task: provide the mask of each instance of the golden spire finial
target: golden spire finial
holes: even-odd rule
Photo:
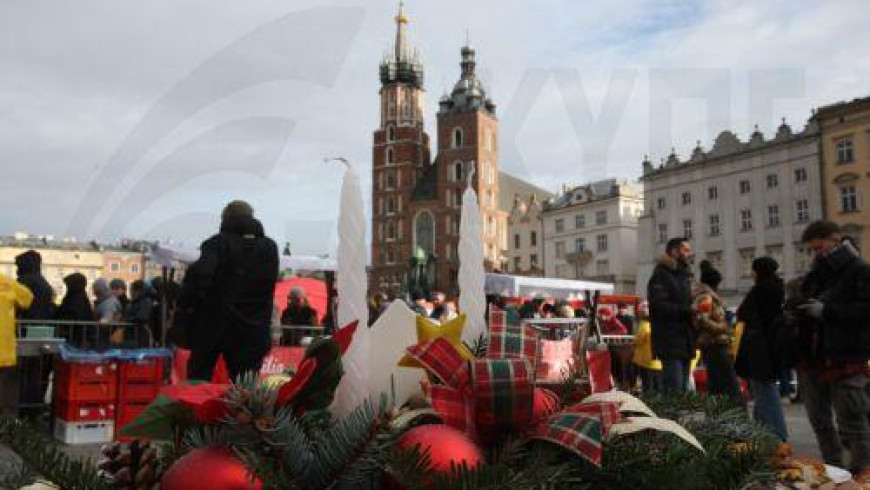
[[[406,24],[408,23],[408,19],[404,12],[404,2],[400,0],[399,11],[395,19],[396,23],[401,24]]]

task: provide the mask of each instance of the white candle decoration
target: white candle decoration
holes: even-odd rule
[[[474,169],[468,175],[468,185],[463,195],[458,252],[460,264],[458,275],[458,284],[460,289],[459,310],[468,316],[462,338],[466,343],[473,344],[487,329],[485,316],[486,308],[484,254],[481,227],[481,218],[477,195],[471,185]]]
[[[345,171],[342,183],[338,227],[339,241],[337,259],[338,264],[337,277],[338,304],[337,319],[339,328],[358,320],[359,324],[348,350],[342,360],[345,373],[337,389],[331,409],[336,416],[344,417],[361,404],[368,398],[369,392],[367,383],[370,369],[370,335],[368,321],[366,260],[367,256],[364,207],[359,179],[353,168],[348,165]]]

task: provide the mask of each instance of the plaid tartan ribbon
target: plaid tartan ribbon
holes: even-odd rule
[[[437,412],[445,424],[462,431],[474,437],[476,430],[475,430],[473,405],[466,393],[452,387],[441,385],[432,385],[429,389],[429,393],[431,400],[433,409]]]
[[[534,372],[529,362],[525,359],[478,359],[471,362],[472,382],[472,389],[474,396],[476,428],[482,433],[492,434],[501,431],[527,427],[532,420],[532,410],[534,390],[533,384]]]
[[[522,325],[519,319],[515,314],[507,312],[491,305],[489,320],[489,338],[487,358],[524,358],[536,366],[540,356],[539,337],[536,330],[526,325]]]
[[[558,445],[586,459],[596,465],[600,465],[603,451],[603,442],[606,438],[610,428],[613,424],[619,422],[622,417],[619,411],[620,403],[610,402],[588,402],[574,405],[552,416],[534,430],[530,438],[545,440]]]
[[[446,385],[461,391],[466,391],[468,387],[468,365],[459,352],[445,337],[438,337],[424,343],[408,347],[405,351],[430,373]]]

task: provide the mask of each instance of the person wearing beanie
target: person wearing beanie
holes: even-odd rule
[[[782,317],[785,292],[783,281],[776,275],[779,265],[772,257],[759,257],[752,262],[752,276],[755,283],[739,307],[737,312],[738,320],[744,322],[745,328],[739,348],[735,366],[738,376],[748,380],[751,394],[754,401],[753,410],[753,418],[771,429],[782,441],[786,441],[788,435],[777,385],[780,369],[780,360],[775,350],[778,319]]]
[[[263,359],[271,347],[271,327],[275,287],[279,273],[279,258],[277,244],[265,235],[262,223],[253,217],[254,210],[247,202],[235,200],[226,205],[222,212],[219,233],[201,243],[199,259],[190,265],[185,275],[172,328],[166,335],[190,347],[191,355],[188,365],[189,379],[211,381],[218,358],[223,355],[231,379],[236,380],[240,374],[260,371]]]
[[[709,261],[705,260],[700,263],[700,281],[693,289],[693,325],[697,332],[697,344],[701,352],[707,371],[707,388],[708,394],[728,397],[735,405],[743,406],[744,402],[737,377],[729,355],[729,347],[733,339],[730,325],[726,319],[723,302],[718,293],[718,288],[722,280],[722,275]]]
[[[55,292],[43,275],[41,270],[42,260],[41,254],[34,250],[29,250],[16,256],[15,261],[17,269],[17,278],[18,282],[29,289],[33,294],[33,299],[29,307],[19,312],[20,319],[31,320],[50,320],[54,313],[54,306]]]
[[[815,434],[825,463],[846,468],[856,475],[866,476],[870,471],[870,424],[867,419],[870,405],[870,345],[870,265],[862,259],[856,247],[843,233],[838,224],[828,221],[818,221],[807,225],[801,239],[814,252],[814,260],[801,285],[800,296],[802,303],[797,306],[798,316],[811,327],[800,329],[799,345],[806,346],[797,364],[800,388],[808,418]],[[850,457],[847,461],[844,455],[846,451]]]

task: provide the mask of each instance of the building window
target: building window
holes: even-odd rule
[[[395,256],[393,251],[391,250],[390,249],[387,253],[387,262],[388,264],[392,264],[395,263]]]
[[[536,254],[531,254],[530,257],[530,267],[534,268],[539,266],[538,265],[538,255]]]
[[[391,124],[387,129],[387,141],[392,143],[395,139],[395,129]]]
[[[387,214],[392,214],[396,212],[396,204],[395,200],[392,196],[388,196],[386,201],[387,207],[386,212],[387,210]]]
[[[394,173],[389,171],[386,175],[386,189],[390,190],[395,189],[396,185],[396,177]]]
[[[455,192],[454,195],[454,203],[455,207],[461,207],[462,205],[463,194],[460,190],[460,192]]]
[[[392,148],[387,148],[386,153],[386,165],[390,165],[394,163],[394,152]]]
[[[555,254],[556,258],[560,259],[564,258],[565,252],[565,243],[560,241],[555,243]]]
[[[659,197],[657,200],[657,208],[661,210],[662,209],[664,209],[666,205],[666,199],[663,197]]]
[[[463,132],[461,128],[458,127],[453,129],[452,147],[455,148],[462,147],[464,143],[464,136]]]
[[[778,176],[775,174],[770,174],[766,176],[766,178],[767,188],[770,189],[778,187]]]
[[[515,249],[519,249],[521,245],[520,246],[521,241],[520,236],[519,234],[515,234],[514,237],[514,247]]]
[[[845,138],[836,142],[837,162],[839,164],[849,163],[854,160],[853,143],[851,138]]]
[[[596,225],[606,225],[607,223],[607,212],[605,209],[604,211],[600,211],[596,212]]]
[[[750,192],[751,188],[750,181],[748,180],[741,180],[739,184],[740,195],[741,194],[746,194]]]
[[[532,231],[530,234],[530,244],[532,247],[536,247],[537,245],[537,236],[535,231]]]
[[[740,249],[741,265],[741,277],[750,277],[752,269],[752,262],[754,261],[755,255],[754,249]]]
[[[741,210],[741,231],[752,231],[752,215],[751,210]]]
[[[718,270],[722,270],[722,266],[723,262],[722,261],[723,255],[722,251],[711,251],[706,254],[706,259]]]
[[[853,185],[839,187],[840,189],[841,211],[845,213],[848,212],[854,212],[858,210],[856,187]]]
[[[453,167],[454,171],[453,172],[453,180],[456,182],[463,182],[465,178],[464,175],[464,171],[462,162],[456,162]]]
[[[709,200],[714,200],[718,199],[718,187],[716,186],[712,186],[708,188],[708,196]]]
[[[513,265],[514,272],[517,272],[521,270],[521,257],[514,257],[513,260],[514,264]]]
[[[575,227],[576,229],[580,229],[585,228],[585,215],[581,214],[577,214],[579,215],[575,215]]]
[[[139,264],[135,264],[135,263],[130,265],[130,272],[133,274],[139,274],[140,270],[140,268]]]
[[[812,251],[807,247],[802,244],[795,244],[795,272],[805,272],[807,269],[810,262],[811,258]]]
[[[576,238],[575,240],[575,244],[574,251],[578,253],[586,251],[585,250],[585,238]]]
[[[596,272],[598,276],[602,276],[610,274],[609,267],[609,260],[597,260],[596,263]]]
[[[452,260],[453,253],[453,249],[452,245],[448,244],[445,247],[445,257],[448,261]]]
[[[120,270],[120,263],[116,262],[112,262],[111,264],[110,262],[110,271],[114,273],[119,272]]]
[[[665,224],[658,224],[658,243],[664,243],[668,240],[667,235],[667,225]]]
[[[768,208],[768,227],[776,227],[780,226],[780,222],[779,211],[778,205],[769,205]]]
[[[693,231],[692,220],[690,219],[684,219],[683,222],[683,228],[684,230],[683,237],[688,240],[691,240],[693,235]]]
[[[691,204],[692,199],[691,198],[691,193],[687,192],[682,193],[682,203],[683,205],[687,205]]]
[[[807,181],[807,172],[805,168],[801,167],[794,170],[795,182],[803,182]]]
[[[395,223],[391,221],[390,220],[387,224],[387,232],[386,236],[388,240],[394,240],[396,236],[396,230]]]
[[[555,222],[555,232],[558,233],[563,233],[564,231],[564,219],[556,219]]]
[[[720,225],[720,218],[719,214],[714,214],[709,216],[710,228],[710,236],[719,236],[721,232]]]
[[[808,201],[805,199],[801,199],[796,201],[796,222],[801,223],[809,221],[809,216]]]
[[[606,252],[608,249],[608,235],[603,234],[601,235],[597,235],[596,242],[597,240],[597,252]]]
[[[379,263],[382,264],[386,264],[386,254],[384,250],[380,250],[379,255]]]

